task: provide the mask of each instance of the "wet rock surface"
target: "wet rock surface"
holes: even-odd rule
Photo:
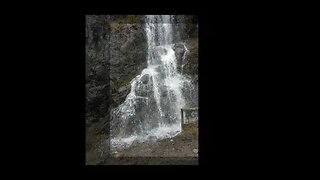
[[[119,152],[116,154],[121,154],[121,159],[117,158],[107,158],[103,161],[101,161],[101,165],[113,164],[124,165],[168,165],[172,164],[179,165],[198,165],[198,128],[197,124],[189,124],[184,126],[184,130],[178,135],[170,139],[166,139],[158,141],[151,142],[147,142],[140,144],[136,144],[125,150]]]

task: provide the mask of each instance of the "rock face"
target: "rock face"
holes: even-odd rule
[[[140,19],[143,20],[143,16],[137,16],[135,19],[137,21],[131,23],[127,22],[122,22],[119,20],[115,20],[110,22],[110,75],[110,83],[112,99],[114,103],[110,104],[114,107],[122,103],[127,95],[130,91],[130,81],[136,76],[141,73],[142,70],[147,67],[147,43],[146,36],[143,23],[140,23]],[[130,17],[134,19],[132,16],[128,16]]]
[[[174,35],[174,42],[178,43],[186,40],[190,38],[197,38],[198,36],[198,18],[197,16],[187,15],[176,15],[175,17],[174,15],[174,20],[173,31],[175,32]]]
[[[110,102],[109,89],[110,89],[109,78],[108,61],[110,57],[108,51],[110,49],[110,45],[109,41],[110,37],[110,28],[107,23],[109,17],[105,16],[87,16],[86,19],[86,115],[88,123],[92,120],[105,116],[107,111],[108,105],[109,100]]]
[[[95,129],[95,133],[104,133],[108,136],[110,110],[123,102],[130,90],[130,81],[147,66],[147,49],[146,51],[147,45],[143,21],[143,16],[130,16],[88,15],[86,18],[86,115],[87,133],[91,133],[90,129]],[[87,149],[90,149],[93,142],[93,140],[87,140]]]
[[[176,15],[174,19],[175,24],[174,24],[173,28],[175,38],[174,39],[175,44],[174,48],[178,66],[178,71],[191,80],[191,82],[184,88],[184,92],[187,103],[188,101],[187,107],[191,108],[198,107],[198,20],[197,16]]]

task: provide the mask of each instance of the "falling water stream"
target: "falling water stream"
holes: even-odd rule
[[[189,80],[177,71],[177,61],[173,47],[172,16],[168,15],[149,15],[144,18],[146,18],[145,30],[148,42],[148,66],[137,76],[131,82],[131,90],[123,103],[111,112],[111,148],[114,149],[129,147],[133,142],[141,142],[169,138],[175,136],[181,132],[181,126],[180,109],[186,105],[186,100],[183,95],[182,88],[184,84]]]

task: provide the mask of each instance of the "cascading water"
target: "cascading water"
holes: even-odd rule
[[[134,78],[131,82],[131,90],[122,104],[111,112],[111,149],[115,149],[128,147],[135,141],[141,142],[150,140],[154,140],[172,137],[181,132],[181,128],[180,109],[184,107],[186,102],[182,92],[182,87],[188,80],[177,71],[177,61],[173,47],[172,16],[168,15],[148,15],[146,19],[145,29],[148,41],[148,67],[141,72],[141,74]]]

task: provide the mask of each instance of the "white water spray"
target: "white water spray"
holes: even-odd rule
[[[177,70],[177,62],[173,46],[172,17],[168,15],[148,15],[146,19],[145,29],[148,42],[148,67],[141,72],[141,74],[134,78],[131,82],[131,90],[123,103],[112,111],[111,132],[111,149],[125,148],[129,146],[135,141],[140,142],[151,140],[156,140],[176,136],[181,130],[181,126],[180,109],[184,107],[186,103],[182,91],[183,84],[186,82],[186,78],[181,75]]]

